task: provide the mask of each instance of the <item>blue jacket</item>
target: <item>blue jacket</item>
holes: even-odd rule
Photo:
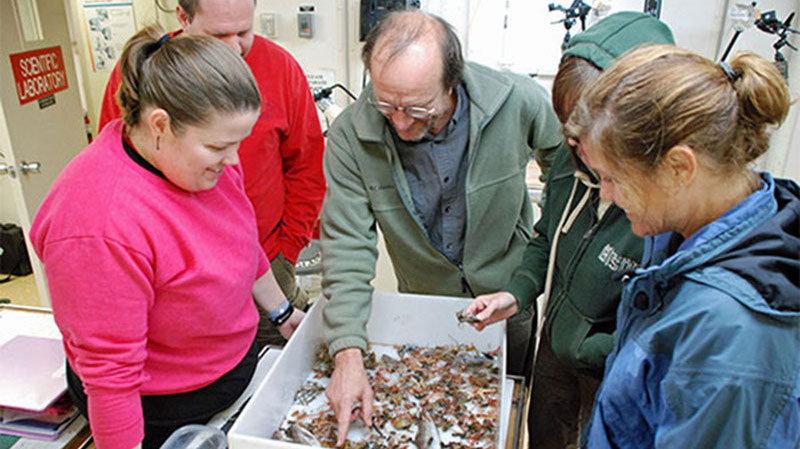
[[[619,311],[614,350],[607,360],[604,381],[599,391],[588,435],[588,448],[800,448],[800,257],[800,187],[792,181],[774,180],[767,174],[762,174],[762,188],[684,241],[677,234],[668,233],[646,239],[643,265],[625,285]]]

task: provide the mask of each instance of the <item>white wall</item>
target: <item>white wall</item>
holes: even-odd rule
[[[307,74],[325,74],[325,78],[330,81],[327,85],[338,82],[346,86],[360,86],[360,78],[350,78],[351,66],[350,61],[360,49],[358,42],[358,18],[359,4],[357,0],[326,0],[306,1],[262,0],[257,3],[255,15],[255,31],[263,36],[265,32],[260,21],[263,14],[274,14],[276,18],[277,34],[272,40],[285,48],[296,58]],[[297,15],[301,6],[314,6],[314,37],[308,38],[298,36]],[[346,101],[343,93],[337,92],[335,98],[344,105]],[[360,66],[356,63],[353,71],[360,75]]]

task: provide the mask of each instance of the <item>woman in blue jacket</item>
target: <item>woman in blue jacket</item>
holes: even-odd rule
[[[612,200],[625,211],[635,235],[646,236],[642,267],[627,275],[618,315],[614,351],[609,355],[589,430],[589,448],[778,448],[797,447],[800,436],[800,188],[796,183],[753,171],[748,165],[768,149],[768,126],[781,124],[790,106],[789,90],[780,74],[770,63],[752,54],[739,54],[729,63],[717,64],[689,51],[666,45],[642,47],[614,62],[582,97],[565,128],[567,135],[580,142],[587,163],[601,178],[601,197]]]

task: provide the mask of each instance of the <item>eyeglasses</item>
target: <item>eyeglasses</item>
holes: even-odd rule
[[[383,116],[391,116],[396,111],[402,112],[415,119],[423,120],[432,116],[436,110],[435,108],[425,108],[414,106],[403,107],[380,101],[369,99],[369,103],[379,111]]]

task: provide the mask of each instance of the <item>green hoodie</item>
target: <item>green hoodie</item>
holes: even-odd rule
[[[631,11],[623,11],[608,16],[594,24],[587,30],[572,37],[562,55],[562,59],[569,55],[578,57],[590,61],[603,71],[615,59],[630,50],[640,45],[649,44],[674,44],[674,39],[671,31],[667,25],[648,14]]]
[[[548,178],[544,194],[547,198],[540,221],[535,225],[536,237],[531,240],[523,256],[523,262],[515,271],[506,289],[517,298],[522,311],[544,292],[550,256],[555,255],[551,291],[546,305],[544,327],[554,352],[562,362],[593,376],[602,377],[605,358],[613,346],[613,333],[616,327],[616,309],[619,302],[622,285],[618,278],[626,271],[637,266],[642,258],[643,241],[631,233],[630,224],[623,211],[614,205],[609,206],[602,216],[598,213],[599,191],[596,180],[585,166],[567,150],[557,156]],[[674,43],[671,31],[665,24],[647,14],[635,12],[619,12],[603,19],[584,32],[573,37],[563,55],[584,58],[604,70],[616,57],[639,45],[650,43]],[[559,235],[556,250],[552,248],[555,235]]]

